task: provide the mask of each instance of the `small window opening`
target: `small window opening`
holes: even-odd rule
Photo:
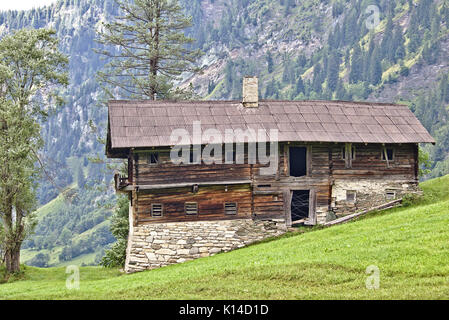
[[[145,160],[147,164],[154,165],[159,163],[159,153],[157,152],[153,152],[151,153],[145,154]]]
[[[237,213],[237,203],[233,202],[226,202],[225,205],[225,214],[228,215],[236,215]]]
[[[161,204],[152,204],[151,207],[151,213],[152,217],[162,217],[163,213],[163,205]]]
[[[198,215],[198,203],[196,202],[187,202],[189,203],[185,203],[185,214],[188,215]]]
[[[387,190],[386,193],[386,199],[388,200],[392,200],[396,199],[396,191],[392,190]]]
[[[295,177],[307,176],[307,148],[305,147],[290,147],[289,150],[289,160],[290,176]]]
[[[356,191],[347,190],[346,193],[346,201],[350,203],[355,203],[356,201]]]
[[[394,149],[390,148],[385,148],[387,149],[383,149],[382,154],[382,160],[384,161],[388,160],[389,161],[393,161],[394,159]]]

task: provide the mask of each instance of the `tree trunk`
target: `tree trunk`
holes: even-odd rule
[[[20,245],[16,245],[13,249],[7,249],[5,253],[5,263],[6,269],[8,273],[15,273],[20,271]]]

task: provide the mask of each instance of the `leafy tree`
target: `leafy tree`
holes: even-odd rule
[[[126,253],[127,241],[129,230],[129,202],[127,196],[121,196],[118,198],[117,205],[111,223],[111,230],[112,234],[116,237],[117,241],[110,249],[106,251],[104,256],[101,261],[101,264],[106,267],[122,267],[125,265]]]
[[[69,244],[72,238],[72,232],[66,227],[65,226],[60,235],[60,239],[61,243],[65,245]]]
[[[104,69],[98,73],[99,81],[104,85],[108,85],[113,89],[120,88],[123,95],[134,98],[148,98],[153,100],[163,98],[184,97],[189,94],[184,90],[173,88],[173,81],[180,80],[181,73],[198,71],[194,64],[201,55],[201,51],[189,49],[189,45],[195,40],[184,35],[184,31],[191,26],[191,18],[186,17],[177,0],[136,0],[132,2],[120,0],[116,0],[123,15],[116,17],[113,22],[103,24],[104,30],[98,34],[97,42],[109,48],[95,51],[110,59]],[[114,96],[110,90],[105,88],[110,95]]]
[[[65,71],[68,61],[67,57],[60,53],[57,48],[58,41],[55,37],[55,31],[42,29],[36,30],[23,29],[5,37],[0,40],[0,161],[0,214],[3,231],[1,241],[4,245],[6,270],[11,273],[20,271],[20,249],[24,240],[32,231],[35,225],[32,213],[36,207],[35,182],[40,171],[36,164],[41,162],[38,152],[43,143],[40,134],[40,121],[46,120],[48,105],[47,101],[62,102],[55,88],[67,85],[68,77]]]
[[[50,256],[47,254],[42,253],[38,253],[36,256],[26,263],[32,266],[44,268],[49,266]]]
[[[431,172],[430,168],[432,167],[432,162],[431,162],[429,153],[424,151],[422,148],[419,148],[418,163],[419,161],[419,176],[421,177],[426,175],[430,173]]]

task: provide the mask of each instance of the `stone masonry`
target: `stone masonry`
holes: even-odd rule
[[[335,219],[345,215],[369,209],[383,204],[393,200],[402,198],[406,194],[420,193],[419,188],[417,184],[409,181],[376,179],[360,179],[355,181],[347,179],[340,179],[335,181],[332,187],[332,197],[331,210],[330,214],[335,215],[332,217],[328,217],[327,221]],[[348,201],[347,196],[347,191],[355,193],[355,201]],[[326,221],[318,221],[322,223]]]
[[[281,235],[287,231],[285,220],[257,221],[250,219],[240,219],[236,220],[187,222],[152,224],[147,224],[135,226],[130,230],[125,270],[127,273],[157,268],[198,258],[205,257],[243,247],[254,242]]]

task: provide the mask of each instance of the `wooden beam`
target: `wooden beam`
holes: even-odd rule
[[[373,208],[360,212],[345,216],[341,218],[330,221],[325,223],[324,226],[329,226],[338,224],[346,222],[351,220],[355,218],[369,213],[375,211],[380,210],[384,210],[392,208],[402,203],[402,199],[398,199]]]
[[[153,185],[141,185],[129,186],[123,189],[123,191],[132,191],[138,188],[140,190],[145,190],[166,189],[171,188],[190,187],[195,185],[202,186],[226,185],[251,184],[253,182],[250,180],[239,180],[237,181],[218,181],[206,182],[184,183],[165,184]]]

